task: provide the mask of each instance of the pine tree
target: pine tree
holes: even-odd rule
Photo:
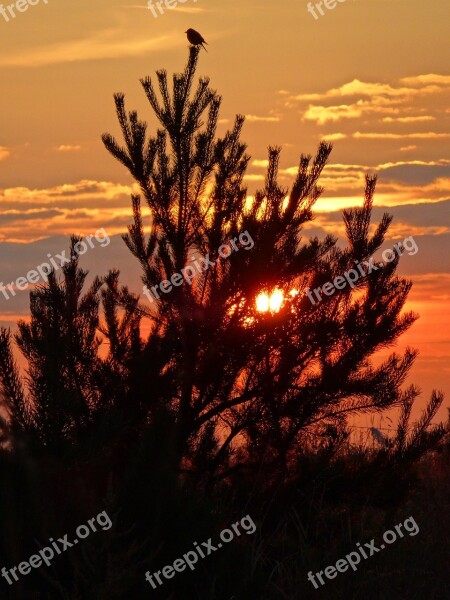
[[[17,439],[28,437],[36,445],[58,454],[65,449],[75,448],[100,425],[101,419],[114,410],[122,410],[126,404],[129,374],[128,366],[142,349],[139,338],[140,315],[136,310],[138,301],[125,287],[118,289],[118,272],[112,271],[104,278],[95,277],[87,291],[83,293],[88,272],[79,267],[79,259],[73,247],[82,239],[73,235],[70,250],[71,260],[62,267],[62,277],[52,271],[48,276],[48,282],[30,292],[31,322],[19,321],[18,331],[13,337],[7,329],[0,329],[0,378],[3,402],[10,419],[2,425]],[[27,363],[26,377],[20,376],[14,357],[12,345],[13,338]],[[102,340],[100,333],[109,341],[109,354],[102,359],[99,350]],[[117,301],[127,308],[118,315]],[[102,321],[99,314],[101,305],[104,311]],[[112,431],[107,436],[111,440],[116,432]]]
[[[341,250],[333,237],[302,239],[302,227],[313,218],[312,207],[323,191],[318,182],[333,147],[322,141],[315,156],[301,155],[297,174],[290,190],[278,184],[279,147],[269,147],[266,183],[249,204],[243,180],[249,159],[240,137],[245,118],[237,115],[233,128],[222,137],[216,136],[221,97],[209,87],[209,78],[201,78],[193,89],[199,51],[192,47],[184,73],[174,75],[172,93],[165,70],[157,71],[159,96],[150,77],[140,81],[161,128],[147,138],[147,123],[139,119],[136,111],[126,112],[123,92],[115,95],[116,110],[125,145],[121,146],[111,134],[102,135],[105,146],[135,177],[152,215],[145,235],[140,194],[132,197],[134,220],[123,240],[142,266],[142,282],[150,289],[204,256],[209,266],[192,280],[153,300],[148,316],[154,326],[142,352],[153,360],[140,363],[139,395],[151,411],[158,408],[173,415],[176,442],[183,468],[222,477],[238,468],[263,461],[283,469],[311,438],[334,438],[351,414],[409,405],[418,392],[401,390],[416,353],[408,349],[402,357],[394,354],[375,369],[369,359],[375,352],[392,344],[417,318],[412,312],[401,313],[412,283],[396,276],[399,257],[349,286],[313,305],[305,293],[339,276],[356,264],[371,260],[384,242],[392,217],[385,213],[372,235],[369,231],[376,178],[367,175],[363,207],[343,211],[348,246]],[[255,299],[259,292],[282,289],[284,301],[278,313],[255,311]],[[240,232],[247,232],[255,245],[249,252],[241,247],[222,260],[217,256],[220,246],[238,240]],[[443,396],[433,395],[428,411],[435,414]]]
[[[269,147],[265,185],[250,202],[243,178],[250,159],[240,138],[245,118],[237,116],[233,128],[220,137],[217,132],[221,99],[204,77],[193,87],[199,51],[192,47],[184,73],[175,75],[171,92],[165,70],[157,72],[160,100],[149,77],[141,81],[160,128],[151,136],[135,111],[126,113],[123,93],[114,97],[125,146],[106,133],[102,138],[108,150],[126,166],[141,187],[141,195],[131,196],[134,220],[123,240],[142,267],[142,283],[150,289],[196,263],[204,265],[191,280],[155,297],[150,307],[120,283],[116,269],[87,285],[87,274],[75,258],[30,293],[31,322],[20,322],[16,334],[0,329],[0,407],[7,417],[0,417],[0,508],[8,517],[0,548],[5,564],[16,564],[34,552],[33,535],[44,541],[59,531],[71,531],[107,502],[116,525],[109,538],[91,537],[81,554],[67,554],[47,577],[51,585],[31,576],[18,582],[17,593],[76,599],[92,591],[102,597],[148,597],[148,586],[140,571],[154,571],[184,553],[194,539],[207,539],[246,507],[258,523],[258,538],[243,537],[211,568],[206,560],[189,580],[175,578],[173,592],[164,587],[160,595],[183,598],[278,597],[292,597],[306,583],[297,548],[312,560],[342,523],[341,509],[351,504],[364,508],[354,513],[355,522],[369,507],[393,509],[409,489],[414,465],[423,454],[438,447],[446,429],[430,425],[442,401],[442,394],[435,391],[417,424],[410,426],[411,408],[420,391],[413,386],[402,388],[417,352],[409,349],[401,356],[394,353],[376,368],[370,360],[378,350],[391,346],[414,322],[416,315],[403,310],[412,283],[395,275],[400,257],[313,304],[306,293],[371,259],[384,242],[392,219],[386,213],[376,227],[370,227],[376,177],[367,176],[363,205],[343,212],[347,246],[342,249],[334,236],[306,239],[302,228],[313,219],[313,206],[323,191],[318,182],[333,147],[321,142],[315,156],[301,155],[297,174],[289,190],[278,183],[279,147]],[[398,405],[401,410],[396,436],[374,451],[339,452],[348,437],[347,418],[362,412],[378,413]],[[279,289],[283,299],[278,310],[256,311],[257,295]],[[14,359],[13,342],[26,360],[26,375],[21,375]],[[144,225],[141,197],[150,209],[150,221]],[[148,338],[142,336],[143,318],[151,322]],[[222,245],[230,247],[227,257],[218,253]],[[308,541],[303,526],[311,521]],[[70,256],[78,239],[72,237]],[[86,569],[93,559],[98,568]]]

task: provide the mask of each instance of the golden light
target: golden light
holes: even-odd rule
[[[276,290],[271,294],[270,298],[269,303],[270,310],[273,312],[278,312],[280,309],[282,305],[284,298],[283,292],[280,290]]]
[[[275,289],[270,295],[266,292],[262,292],[257,296],[256,301],[256,307],[257,311],[262,312],[278,312],[281,308],[283,304],[284,300],[284,296],[283,291],[279,289]]]
[[[262,312],[267,312],[269,309],[269,298],[268,294],[264,293],[261,293],[257,296],[256,301],[256,307],[257,311]]]

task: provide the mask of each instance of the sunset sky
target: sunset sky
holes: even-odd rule
[[[321,182],[326,191],[316,206],[316,219],[304,233],[319,235],[343,233],[341,209],[361,204],[366,171],[380,175],[373,219],[379,219],[386,206],[395,218],[384,247],[412,235],[420,249],[416,255],[402,258],[400,272],[414,281],[408,307],[422,316],[400,342],[398,350],[409,344],[421,352],[409,379],[423,389],[425,399],[434,387],[447,393],[445,405],[450,406],[450,344],[449,321],[450,279],[450,49],[449,38],[450,2],[443,0],[346,0],[316,20],[307,10],[306,0],[189,0],[155,18],[142,0],[42,0],[7,21],[0,15],[1,124],[0,129],[0,281],[11,282],[67,246],[67,234],[89,235],[102,226],[112,238],[111,246],[90,251],[81,264],[99,275],[116,266],[122,269],[122,281],[140,292],[139,269],[118,236],[130,222],[132,178],[105,150],[99,136],[104,132],[119,134],[112,96],[115,91],[125,92],[127,106],[149,122],[152,134],[156,124],[138,79],[165,67],[169,74],[183,70],[189,45],[183,32],[190,26],[200,31],[208,42],[208,53],[201,52],[198,74],[210,76],[212,85],[223,97],[220,127],[223,133],[238,112],[247,116],[243,136],[252,157],[247,177],[250,195],[263,184],[268,144],[282,146],[281,182],[288,186],[293,179],[300,153],[313,153],[321,139],[333,140],[334,150]],[[6,326],[29,313],[26,290],[8,301],[0,296],[0,321]],[[446,418],[445,406],[438,416]]]

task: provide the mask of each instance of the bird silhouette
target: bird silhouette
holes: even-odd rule
[[[204,45],[202,44],[207,44],[207,43],[199,32],[191,28],[184,32],[187,34],[187,38],[190,43],[195,46],[201,45],[205,50],[206,51],[207,51]]]

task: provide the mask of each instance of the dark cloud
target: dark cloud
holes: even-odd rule
[[[63,214],[63,211],[55,209],[44,211],[39,212],[19,213],[12,213],[0,214],[0,224],[4,224],[18,221],[43,219],[50,218]]]
[[[47,198],[40,200],[39,199],[20,201],[20,203],[14,200],[1,198],[1,205],[4,210],[9,210],[18,209],[19,205],[21,210],[34,209],[41,207],[43,208],[54,207],[55,210],[61,209],[86,208],[98,209],[100,206],[102,209],[113,208],[118,208],[131,207],[131,201],[130,196],[125,194],[112,198],[106,198],[103,196],[82,198],[75,198],[72,200],[66,200],[56,197],[49,200]],[[132,214],[131,208],[129,213]]]
[[[54,256],[69,248],[69,238],[64,236],[56,236],[28,244],[9,243],[0,243],[0,280],[4,283],[15,281],[18,277],[25,276],[28,271],[48,260],[47,254]],[[112,236],[110,245],[102,247],[96,241],[94,248],[88,250],[80,259],[81,266],[89,271],[88,283],[97,275],[105,275],[111,268],[118,268],[121,273],[120,279],[122,284],[128,285],[133,292],[140,294],[142,290],[141,271],[139,264],[131,255],[120,236]],[[448,250],[450,243],[450,234],[436,235],[413,236],[419,250],[415,255],[404,255],[400,261],[399,275],[410,276],[414,281],[414,275],[448,273],[450,269],[450,257]],[[4,315],[8,313],[16,315],[29,313],[29,290],[24,290],[8,300],[4,299],[0,293],[0,313]],[[327,234],[322,229],[314,225],[309,229],[305,229],[303,242],[315,235],[321,239]],[[389,236],[383,246],[390,247]]]
[[[450,165],[419,165],[410,164],[406,165],[398,165],[379,170],[379,177],[380,183],[393,182],[397,182],[402,184],[419,185],[426,185],[431,183],[438,178],[446,177],[450,177]]]
[[[372,213],[372,223],[378,222],[384,213],[388,213],[394,216],[394,222],[400,222],[409,225],[423,227],[450,227],[450,199],[434,203],[425,203],[386,207],[380,206],[374,207]],[[338,222],[342,221],[342,211],[335,211],[325,214],[320,212],[320,216],[331,222]]]

